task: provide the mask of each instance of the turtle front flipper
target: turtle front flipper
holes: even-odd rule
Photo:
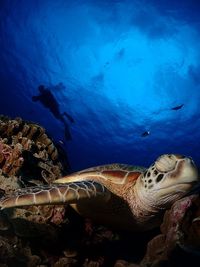
[[[14,207],[28,206],[37,205],[48,205],[63,204],[67,203],[70,204],[77,203],[79,200],[95,198],[102,199],[110,199],[110,192],[101,184],[97,182],[91,181],[82,181],[80,182],[72,182],[64,184],[57,184],[32,187],[21,189],[17,191],[14,195],[4,197],[0,201],[0,205],[1,209],[9,208]]]

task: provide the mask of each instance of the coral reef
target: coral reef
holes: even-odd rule
[[[67,163],[64,165],[60,159],[57,148],[45,132],[44,128],[34,123],[24,121],[19,118],[13,120],[1,115],[0,120],[0,180],[1,196],[11,193],[22,187],[26,186],[50,183],[69,171]],[[65,222],[65,206],[41,206],[37,207],[29,207],[25,209],[12,209],[0,212],[0,234],[1,244],[5,249],[0,252],[0,262],[6,266],[36,266],[41,261],[39,256],[32,256],[31,252],[31,248],[28,242],[23,243],[21,238],[39,238],[43,237],[43,243],[47,245],[49,241],[55,244],[56,239],[58,242],[58,231],[57,226]],[[20,257],[25,259],[24,263],[20,261]],[[13,240],[17,243],[13,245]],[[32,263],[37,261],[37,263]]]
[[[37,177],[38,181],[40,177],[42,182],[49,183],[61,176],[63,172],[68,170],[69,166],[61,164],[58,154],[58,150],[52,141],[47,135],[44,128],[35,123],[23,121],[20,117],[12,120],[4,116],[0,116],[0,169],[2,174],[10,176],[15,175],[21,176],[22,181],[24,177],[24,182],[32,182],[34,185],[34,177]]]

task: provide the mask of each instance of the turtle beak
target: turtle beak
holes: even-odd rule
[[[198,170],[192,159],[187,157],[187,158],[185,157],[184,159],[183,157],[184,165],[183,163],[182,173],[180,178],[182,183],[188,183],[199,182],[199,175]]]

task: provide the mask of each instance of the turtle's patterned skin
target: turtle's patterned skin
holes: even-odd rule
[[[154,227],[158,225],[160,216],[163,210],[169,207],[172,203],[186,194],[198,180],[197,169],[191,159],[183,156],[173,155],[163,155],[156,160],[148,169],[121,164],[114,164],[96,167],[88,169],[69,175],[57,180],[51,185],[21,189],[14,195],[5,198],[0,201],[2,209],[6,208],[33,205],[56,204],[66,203],[71,204],[73,208],[81,214],[98,222],[116,226],[117,227],[136,231],[139,230],[146,230]]]

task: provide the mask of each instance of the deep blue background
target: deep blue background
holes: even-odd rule
[[[74,171],[94,165],[117,162],[148,166],[158,156],[163,153],[182,153],[193,157],[199,165],[200,135],[200,109],[200,6],[199,1],[184,0],[178,1],[171,0],[135,1],[109,1],[25,0],[0,0],[0,113],[14,117],[19,116],[23,118],[37,122],[44,126],[57,143],[61,140],[63,146],[68,152],[69,160]],[[60,111],[69,113],[75,120],[74,124],[69,124],[72,137],[72,141],[65,141],[63,124],[54,118],[50,111],[38,102],[32,102],[31,97],[38,94],[37,87],[41,84],[47,86],[52,92],[60,105]],[[174,111],[170,108],[184,103],[183,109]],[[150,131],[150,135],[146,137],[140,137],[144,131]]]

